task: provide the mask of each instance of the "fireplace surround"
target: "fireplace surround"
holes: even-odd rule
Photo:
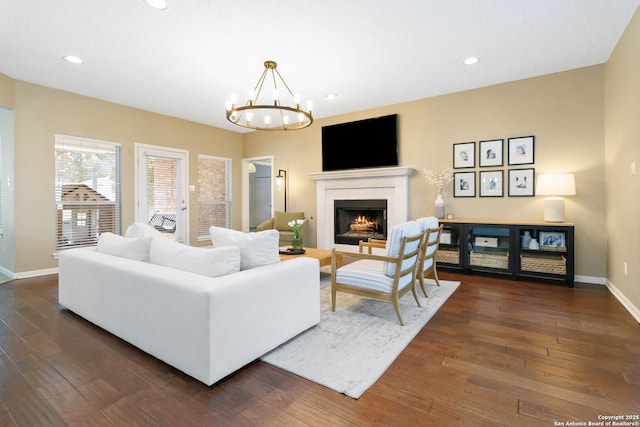
[[[316,181],[317,201],[317,210],[316,214],[317,226],[317,247],[325,249],[337,248],[341,250],[357,251],[357,247],[352,244],[336,243],[335,238],[335,212],[334,201],[339,200],[385,200],[387,205],[387,228],[399,223],[408,221],[409,215],[409,191],[408,187],[409,177],[414,169],[410,167],[390,167],[386,168],[354,169],[349,170],[311,173],[307,175]]]

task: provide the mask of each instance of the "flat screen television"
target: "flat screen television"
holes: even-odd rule
[[[322,127],[322,171],[330,171],[352,169],[398,166],[397,114]]]

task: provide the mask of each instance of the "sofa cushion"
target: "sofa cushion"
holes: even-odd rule
[[[152,238],[148,236],[134,237],[125,237],[109,232],[105,232],[99,236],[97,244],[96,251],[122,257],[129,258],[141,261],[149,261],[149,256],[150,244]]]
[[[231,246],[215,248],[205,248],[195,247],[172,241],[162,237],[152,239],[150,247],[150,261],[151,263],[212,277],[217,277],[233,273],[240,271],[240,249],[236,246]]]
[[[267,230],[259,232],[253,232],[247,233],[220,227],[212,226],[210,229],[210,235],[214,247],[235,246],[239,247],[241,258],[241,270],[245,270],[260,266],[276,263],[280,261],[279,254],[279,234],[277,230]]]
[[[130,225],[127,229],[125,235],[127,237],[141,237],[145,236],[156,237],[161,237],[162,233],[149,224],[138,222]]]
[[[285,212],[275,211],[274,214],[273,228],[277,230],[284,231],[291,231],[291,227],[288,224],[291,220],[304,219],[304,212]]]

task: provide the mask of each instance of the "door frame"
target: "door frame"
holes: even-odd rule
[[[152,145],[139,143],[134,143],[135,162],[134,173],[134,195],[135,199],[134,210],[134,217],[136,222],[142,222],[147,223],[146,214],[146,210],[143,212],[140,202],[141,192],[140,172],[141,173],[140,165],[145,153],[149,153],[157,157],[163,157],[176,160],[180,163],[182,161],[182,170],[178,169],[179,178],[183,179],[183,184],[182,188],[184,201],[184,207],[180,212],[176,211],[177,219],[179,216],[182,221],[176,221],[176,240],[182,243],[189,244],[190,239],[189,214],[189,151],[176,148]],[[178,228],[181,222],[184,226],[182,231],[183,235],[183,239],[179,240],[180,235]]]
[[[270,176],[271,182],[271,215],[273,218],[274,210],[274,176],[273,171],[274,159],[274,155],[269,155],[263,156],[242,159],[242,232],[250,232],[250,210],[251,210],[249,194],[249,182],[250,180],[249,163],[256,163],[269,164],[271,167],[271,172]]]

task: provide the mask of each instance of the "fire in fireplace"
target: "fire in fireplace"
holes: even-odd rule
[[[374,200],[334,200],[334,224],[335,236],[334,240],[336,244],[341,244],[358,245],[361,240],[367,240],[370,238],[386,240],[387,218],[387,200]]]

